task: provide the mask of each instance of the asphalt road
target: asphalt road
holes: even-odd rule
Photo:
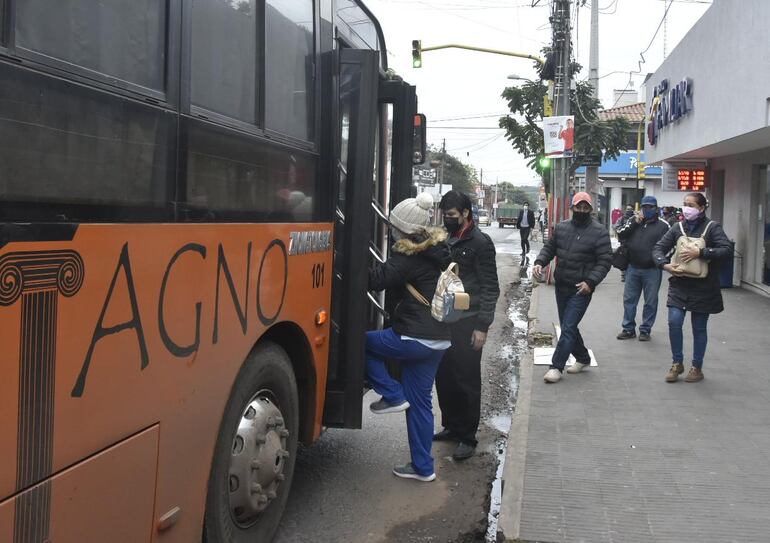
[[[409,460],[405,423],[403,414],[372,415],[367,406],[378,397],[371,391],[364,398],[363,430],[327,430],[315,445],[299,451],[293,486],[285,514],[275,541],[279,543],[472,542],[486,540],[491,493],[500,454],[504,450],[507,426],[515,385],[515,345],[511,341],[516,308],[526,301],[526,291],[519,283],[518,261],[520,250],[518,231],[511,228],[499,229],[496,225],[482,228],[495,242],[498,252],[497,262],[502,294],[498,304],[496,320],[490,332],[482,361],[483,391],[482,425],[476,456],[461,463],[452,461],[453,444],[439,443],[434,445],[437,480],[429,484],[399,479],[391,474],[392,467]],[[434,396],[435,424],[439,430],[440,413]]]

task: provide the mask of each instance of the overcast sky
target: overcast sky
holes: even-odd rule
[[[519,83],[505,79],[510,73],[531,79],[537,76],[530,60],[453,49],[424,53],[422,69],[413,69],[411,63],[411,41],[419,38],[424,46],[457,43],[540,55],[540,48],[551,42],[548,0],[540,0],[540,6],[532,8],[532,0],[364,0],[380,21],[385,35],[390,66],[408,82],[417,86],[420,111],[428,116],[428,142],[440,147],[445,137],[447,151],[484,172],[484,183],[508,181],[521,185],[535,183],[536,175],[526,167],[526,160],[515,152],[501,130],[475,129],[453,129],[448,127],[497,127],[499,115],[506,112],[506,105],[500,94],[506,86]],[[600,0],[599,75],[621,72],[600,79],[600,98],[605,109],[613,106],[613,89],[624,89],[629,83],[629,71],[638,70],[639,53],[647,48],[671,0]],[[664,38],[668,54],[709,7],[710,0],[675,0],[668,12],[666,25],[661,27],[645,58],[641,76],[631,77],[631,87],[638,90],[646,73],[654,72],[664,59]],[[574,57],[585,67],[577,77],[582,79],[588,76],[590,12],[589,0],[573,22]],[[451,120],[459,117],[476,117],[480,118]]]

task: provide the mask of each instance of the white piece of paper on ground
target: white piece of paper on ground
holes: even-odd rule
[[[534,365],[550,365],[555,348],[553,347],[538,347],[534,349]],[[591,360],[590,366],[593,367],[599,366],[592,350],[588,349]],[[559,325],[555,323],[554,327],[556,334],[557,342],[562,332]],[[566,363],[566,366],[571,366],[577,361],[571,354]]]

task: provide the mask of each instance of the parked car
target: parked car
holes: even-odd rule
[[[490,226],[491,222],[490,216],[487,210],[481,208],[478,213],[478,226]]]

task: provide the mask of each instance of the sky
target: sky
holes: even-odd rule
[[[440,147],[445,138],[447,151],[483,172],[484,184],[507,181],[518,185],[537,184],[537,176],[526,165],[526,160],[514,150],[497,126],[499,117],[507,111],[506,103],[500,96],[505,87],[522,83],[507,79],[510,74],[529,79],[538,77],[531,60],[452,49],[423,53],[423,68],[412,69],[411,41],[420,38],[423,47],[455,43],[540,55],[540,49],[551,41],[549,0],[540,0],[537,7],[531,7],[532,0],[364,0],[380,22],[384,31],[390,67],[410,83],[417,86],[419,109],[428,119],[428,143]],[[664,59],[664,46],[668,54],[710,6],[711,0],[673,0],[663,26],[663,15],[672,0],[600,0],[599,34],[599,96],[605,109],[613,106],[613,89],[640,88],[646,73],[654,72]],[[588,0],[572,21],[573,57],[585,67],[576,77],[581,80],[588,77],[590,18],[590,5],[592,0]],[[660,24],[660,29],[647,53],[639,75],[629,76],[629,71],[638,70],[640,55],[649,45]]]

